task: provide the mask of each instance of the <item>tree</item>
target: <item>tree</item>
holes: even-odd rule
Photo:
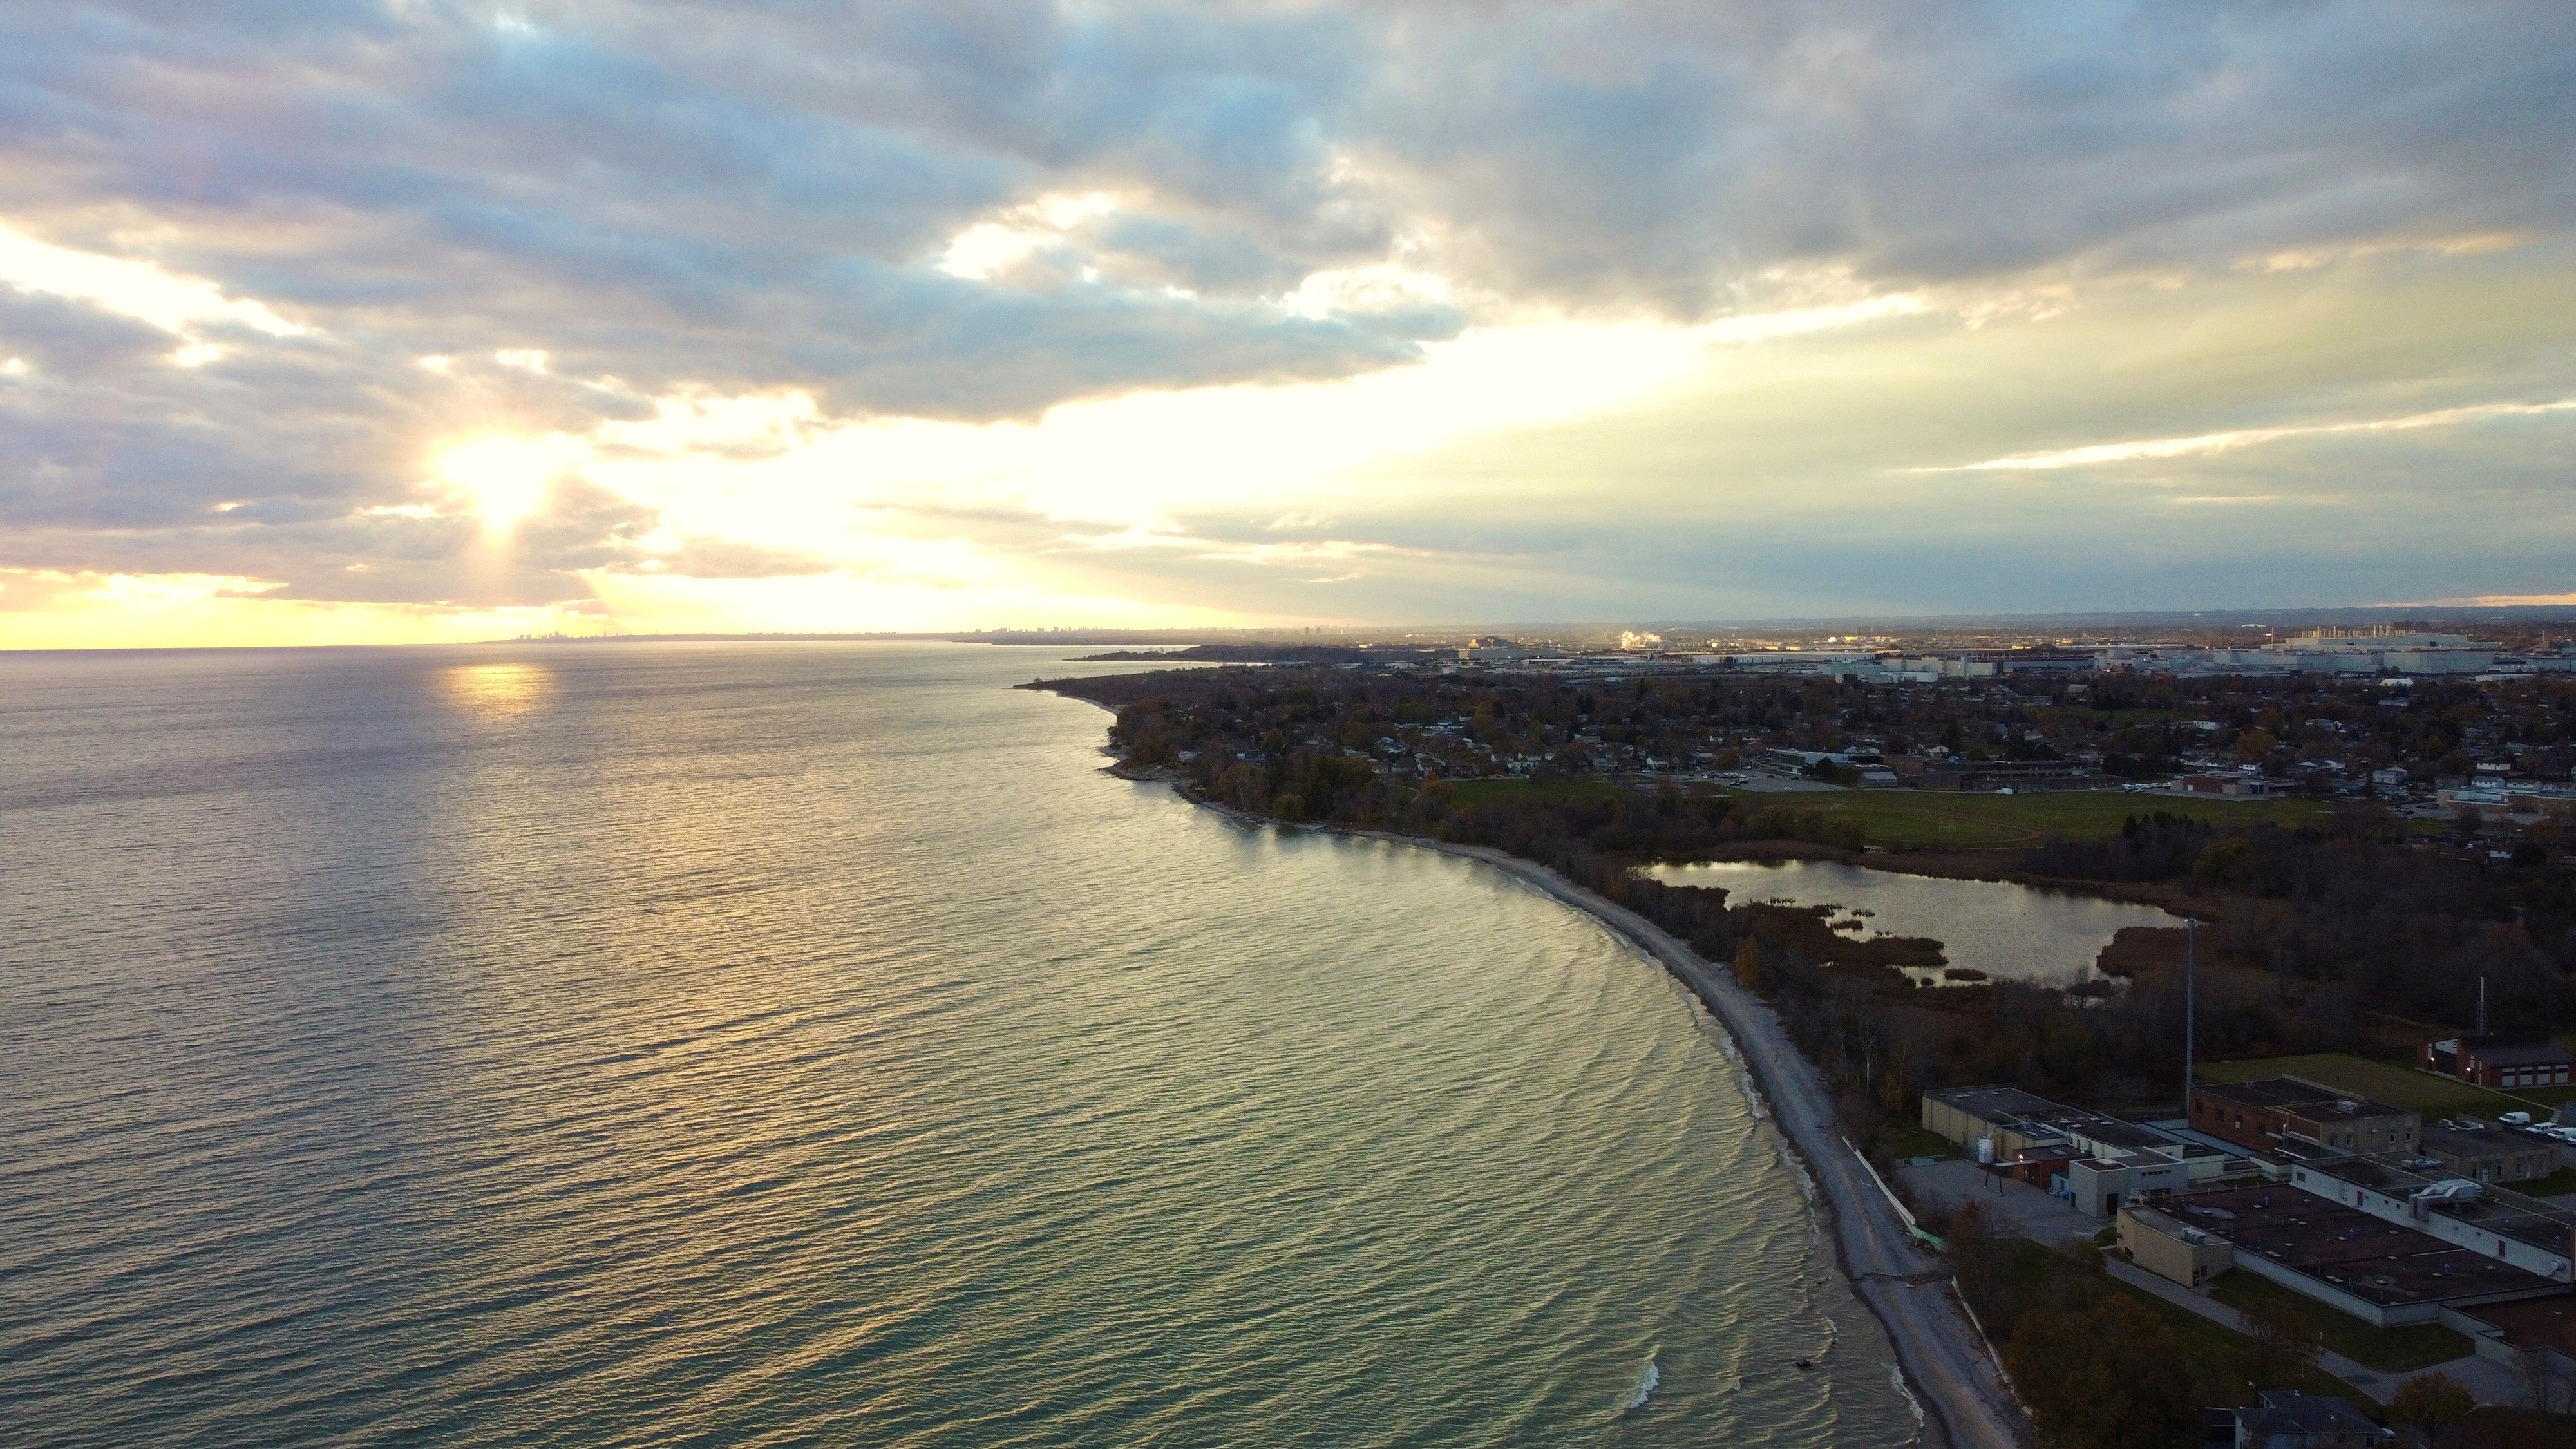
[[[1741,939],[1733,961],[1734,971],[1740,983],[1748,989],[1759,991],[1764,978],[1762,952],[1759,942],[1748,932]]]
[[[1972,1201],[1958,1205],[1944,1229],[1944,1252],[1951,1265],[1958,1290],[1986,1332],[1998,1342],[2010,1337],[2018,1313],[2005,1246],[1997,1237],[1983,1207]]]
[[[2193,1430],[2199,1413],[2183,1346],[2163,1319],[2134,1301],[2097,1286],[2089,1292],[2071,1293],[2024,1313],[2002,1356],[2044,1442],[2056,1449],[2167,1449]]]
[[[2436,1371],[2417,1375],[2404,1381],[2388,1403],[2389,1417],[2396,1423],[2418,1426],[2433,1434],[2466,1418],[2477,1406],[2474,1396],[2464,1387],[2444,1373]]]
[[[2321,1333],[2305,1315],[2283,1299],[2266,1296],[2241,1314],[2250,1340],[2246,1361],[2246,1375],[2257,1388],[2290,1387],[2313,1368],[2323,1347]]]

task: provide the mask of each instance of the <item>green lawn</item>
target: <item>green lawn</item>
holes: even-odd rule
[[[2333,808],[2326,802],[2285,799],[2235,801],[2128,795],[2117,792],[2047,792],[2006,796],[1985,793],[1899,790],[1853,790],[1828,795],[1733,792],[1741,809],[1776,803],[1802,808],[1820,807],[1860,817],[1873,845],[1968,850],[2019,848],[2038,844],[2053,834],[2072,839],[2105,838],[2118,833],[2127,818],[2163,811],[2223,825],[2263,821],[2289,825],[2325,816]]]
[[[1953,1157],[1960,1155],[1957,1145],[1936,1133],[1912,1123],[1891,1122],[1878,1129],[1878,1144],[1890,1159],[1899,1159],[1924,1156]]]
[[[2438,1323],[2390,1329],[2375,1326],[2247,1272],[2230,1270],[2212,1281],[2212,1296],[2219,1302],[2242,1311],[2264,1301],[2286,1304],[2319,1330],[2326,1348],[2379,1371],[2405,1373],[2421,1370],[2472,1353],[2474,1346],[2467,1337]]]
[[[2225,1395],[2217,1402],[2241,1405],[2256,1402],[2255,1387],[2240,1369],[2249,1343],[2241,1334],[2130,1284],[2105,1278],[2111,1288],[2129,1296],[2163,1320],[2181,1341],[2195,1382],[2212,1394]],[[2263,1387],[2293,1387],[2306,1393],[2343,1397],[2366,1410],[2373,1401],[2356,1388],[2320,1370],[2312,1370],[2295,1385],[2267,1385]]]
[[[2330,1053],[2197,1064],[2196,1073],[2201,1079],[2222,1084],[2294,1075],[2411,1110],[2431,1119],[2465,1112],[2492,1120],[2501,1112],[2532,1109],[2536,1104],[2424,1071],[2342,1053]]]

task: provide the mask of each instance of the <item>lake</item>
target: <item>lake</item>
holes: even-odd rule
[[[1671,979],[1590,920],[1471,862],[1395,845],[1245,828],[1098,769],[1106,713],[1009,684],[1084,669],[1051,652],[950,645],[666,644],[0,656],[0,1335],[0,1416],[14,1445],[300,1444],[1445,1445],[1900,1445],[1916,1431],[1883,1339],[1819,1245],[1817,1217],[1712,1021]]]
[[[1865,913],[1866,929],[1853,938],[1887,934],[1938,938],[1950,966],[1974,968],[1998,979],[2066,983],[2099,977],[2096,961],[2101,950],[2124,926],[2179,927],[2182,919],[2152,907],[2003,882],[1950,879],[1874,870],[1838,861],[1797,860],[1712,862],[1653,866],[1646,873],[1669,884],[1719,887],[1728,891],[1730,905],[1775,901],[1807,907],[1833,905]],[[1908,970],[1918,980],[1938,979],[1937,970]]]

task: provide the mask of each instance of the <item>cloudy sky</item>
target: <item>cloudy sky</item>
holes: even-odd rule
[[[53,0],[0,6],[0,646],[480,638],[532,630],[950,629],[1000,625],[1602,620],[2576,599],[2576,8],[2561,1],[2175,4],[1672,0],[1668,3],[619,3],[615,0]]]

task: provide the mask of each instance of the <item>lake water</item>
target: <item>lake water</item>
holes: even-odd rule
[[[1837,861],[1735,861],[1652,866],[1648,873],[1670,884],[1720,887],[1729,891],[1731,905],[1777,900],[1801,906],[1834,905],[1870,913],[1856,939],[1873,935],[1928,936],[1942,941],[1949,966],[1979,969],[2000,980],[2071,981],[2098,977],[2098,954],[2120,929],[2132,926],[2179,927],[2182,919],[2156,908],[2001,882],[1947,879],[1874,870]],[[1941,975],[1935,970],[1907,973],[1927,981]]]
[[[1086,667],[988,647],[788,644],[0,656],[0,1421],[11,1444],[602,1443],[933,1445],[1885,1445],[1914,1436],[1883,1338],[1835,1273],[1777,1135],[1750,1107],[1723,1038],[1677,985],[1585,918],[1468,862],[1398,846],[1249,830],[1098,770],[1102,712],[1006,684]]]

